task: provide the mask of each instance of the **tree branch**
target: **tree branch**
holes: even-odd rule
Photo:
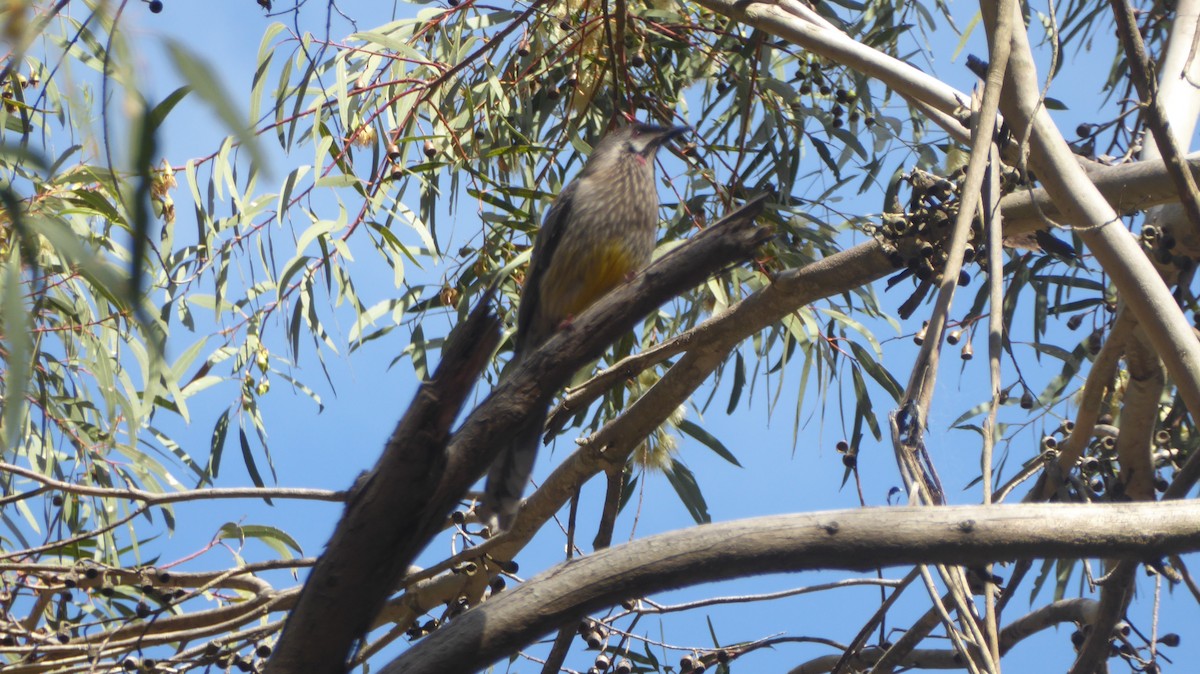
[[[1071,622],[1089,625],[1096,612],[1097,601],[1089,599],[1068,599],[1058,601],[1035,610],[1013,622],[1002,630],[999,637],[1001,653],[1005,653],[1025,638],[1050,627]],[[919,649],[910,651],[897,661],[894,666],[915,669],[962,669],[961,656],[954,650]],[[871,648],[855,655],[847,661],[856,671],[869,669],[878,674],[890,669],[883,669],[885,653],[890,652],[880,648]],[[789,671],[789,674],[819,674],[835,671],[840,656],[835,654],[815,658]]]
[[[855,570],[920,563],[982,565],[997,559],[1102,556],[1138,560],[1200,549],[1200,502],[1138,503],[1138,504],[951,506],[939,508],[872,508],[756,518],[676,531],[613,547],[553,568],[467,612],[423,640],[381,670],[385,674],[413,674],[478,670],[556,628],[566,616],[594,610],[628,598],[682,586],[768,573],[837,568]]]
[[[357,481],[343,517],[330,540],[329,547],[309,576],[265,671],[343,674],[352,645],[363,636],[407,566],[409,558],[396,556],[397,549],[412,548],[411,529],[402,522],[416,520],[426,502],[431,486],[430,476],[441,472],[445,463],[444,450],[453,422],[499,340],[499,324],[490,309],[490,293],[486,293],[470,316],[447,339],[440,363],[432,379],[420,387],[411,406],[396,427],[376,467]]]
[[[157,493],[136,488],[113,488],[97,487],[59,480],[7,462],[0,462],[0,471],[22,476],[49,488],[67,493],[105,498],[115,498],[141,502],[149,506],[159,506],[181,502],[243,498],[280,498],[337,502],[344,501],[346,492],[309,488],[257,487],[235,488],[210,488]]]
[[[1133,10],[1127,0],[1111,0],[1118,36],[1123,46],[1130,71],[1130,78],[1137,91],[1145,112],[1147,124],[1167,168],[1172,183],[1180,198],[1180,202],[1194,232],[1200,227],[1200,197],[1195,178],[1185,168],[1180,145],[1170,127],[1163,103],[1158,94],[1158,86],[1150,71],[1150,65]]]

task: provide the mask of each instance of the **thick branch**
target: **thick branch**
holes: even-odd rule
[[[1152,455],[1154,435],[1159,422],[1159,408],[1166,383],[1161,361],[1153,351],[1144,330],[1137,329],[1126,345],[1125,357],[1129,379],[1124,388],[1120,418],[1120,433],[1117,438],[1116,445],[1123,495],[1134,500],[1155,500],[1155,477]]]
[[[452,424],[499,339],[498,322],[489,310],[490,296],[485,296],[477,309],[448,337],[439,366],[432,379],[420,387],[411,406],[399,423],[373,471],[359,479],[327,550],[311,573],[265,671],[270,672],[311,672],[315,674],[342,674],[352,646],[365,632],[409,562],[397,555],[396,551],[411,546],[412,529],[402,524],[418,517],[430,492],[430,476],[440,474],[444,465],[444,450]]]
[[[1171,183],[1168,170],[1160,158],[1113,166],[1106,166],[1098,164],[1084,165],[1088,177],[1110,205],[1118,214],[1127,215],[1142,211],[1152,206],[1178,202],[1178,194]],[[1045,189],[1039,188],[1009,194],[1001,200],[1005,234],[1009,236],[1044,228],[1047,218],[1057,222],[1083,225],[1067,218],[1051,200]],[[1194,177],[1200,177],[1200,152],[1185,156],[1186,164]]]
[[[957,114],[970,98],[934,77],[912,66],[853,39],[823,20],[793,3],[780,4],[737,0],[699,0],[699,4],[711,10],[787,40],[823,57],[879,80],[910,101],[922,103],[949,116]],[[947,116],[933,119],[940,124],[950,124]],[[965,127],[959,122],[952,126],[959,135]]]
[[[1127,0],[1109,0],[1113,9],[1118,36],[1122,42],[1130,72],[1130,77],[1142,101],[1148,127],[1169,171],[1171,181],[1181,198],[1181,204],[1193,228],[1200,227],[1200,201],[1195,178],[1185,168],[1180,144],[1170,128],[1163,102],[1159,97],[1157,82],[1153,79],[1149,61],[1133,9]]]
[[[982,565],[997,559],[1104,556],[1135,560],[1150,559],[1171,553],[1200,550],[1200,502],[1138,504],[955,506],[939,508],[877,508],[767,517],[696,527],[646,538],[558,566],[464,614],[421,641],[382,670],[386,674],[411,674],[477,670],[535,640],[558,626],[566,616],[597,609],[630,598],[687,585],[769,573],[832,568],[858,570],[919,563]]]

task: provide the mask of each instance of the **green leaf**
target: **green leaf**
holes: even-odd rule
[[[206,483],[211,483],[218,475],[228,430],[230,409],[223,410],[214,425],[211,436],[209,461],[198,487]]]
[[[79,272],[89,283],[89,287],[115,306],[122,309],[126,309],[131,306],[130,300],[131,287],[126,276],[85,246],[78,235],[66,224],[60,220],[43,218],[36,221],[37,232],[46,238],[61,256],[72,263],[79,266]]]
[[[740,351],[734,353],[735,362],[734,377],[729,402],[727,408],[726,413],[731,415],[736,409],[746,382],[746,377],[744,359]]]
[[[867,373],[874,380],[898,402],[903,395],[903,388],[900,384],[882,364],[874,358],[872,354],[856,342],[846,340],[859,364]]]
[[[3,299],[3,308],[0,312],[3,322],[3,334],[6,345],[4,383],[5,388],[3,421],[6,452],[15,452],[24,442],[24,424],[27,407],[25,396],[33,367],[34,347],[23,297],[21,274],[20,246],[14,242],[9,253],[9,259],[3,263],[3,287],[0,295]]]
[[[303,550],[297,541],[291,536],[278,528],[261,525],[244,525],[230,522],[223,525],[219,530],[217,540],[236,540],[244,544],[248,538],[257,540],[267,545],[277,552],[281,559],[292,559],[303,554]]]
[[[693,519],[698,524],[711,523],[711,517],[708,512],[706,502],[692,472],[683,464],[673,458],[671,468],[665,472],[670,483]]]
[[[282,23],[274,22],[264,31],[257,57],[257,65],[251,88],[250,112],[249,117],[252,123],[258,123],[262,97],[274,52],[273,42],[276,36],[286,28]]]
[[[324,408],[323,402],[319,394],[314,391],[306,385],[285,373],[272,369],[273,374],[287,382],[302,393],[309,397],[318,407],[318,414],[322,412]]]
[[[244,426],[239,426],[239,440],[243,458],[245,465],[253,483],[257,487],[264,488],[265,484],[260,474],[251,449]],[[271,504],[270,498],[263,498],[267,503]]]
[[[703,428],[687,419],[684,419],[679,422],[678,427],[680,431],[692,437],[700,442],[730,463],[740,468],[742,467],[735,457],[718,439]]]
[[[827,144],[809,134],[808,137],[822,160],[834,175],[836,180],[840,180],[840,169],[830,151]]]
[[[156,130],[160,128],[163,122],[174,107],[193,90],[187,86],[182,86],[171,93],[152,110],[149,115],[149,121],[151,129]]]

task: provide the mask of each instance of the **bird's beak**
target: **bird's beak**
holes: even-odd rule
[[[661,134],[657,142],[660,145],[664,145],[672,139],[692,131],[691,126],[675,126],[671,127],[662,127],[660,133]]]

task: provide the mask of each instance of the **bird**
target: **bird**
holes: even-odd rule
[[[690,130],[688,126],[664,126],[635,122],[611,130],[599,141],[579,174],[563,189],[550,208],[535,239],[518,306],[513,355],[509,368],[534,351],[559,329],[616,286],[647,266],[655,249],[659,204],[655,176],[655,154],[670,140]],[[506,441],[489,469],[482,502],[484,518],[495,532],[510,529],[536,457],[539,441],[550,409],[549,394]]]

